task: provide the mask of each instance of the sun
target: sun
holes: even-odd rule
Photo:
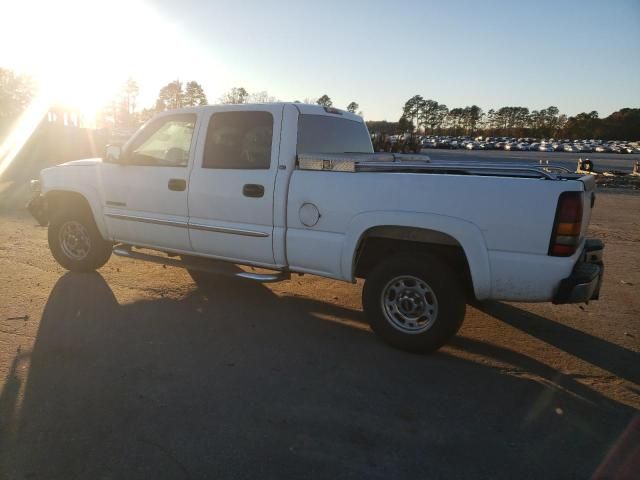
[[[32,76],[37,86],[37,91],[32,102],[0,145],[0,176],[13,160],[49,108],[60,106],[79,112],[84,126],[93,128],[97,113],[117,98],[124,83],[130,76],[139,81],[140,88],[148,91],[174,80],[180,75],[193,75],[194,66],[206,65],[206,69],[198,72],[206,76],[214,71],[217,78],[222,78],[226,73],[210,49],[194,43],[180,26],[166,18],[155,8],[140,0],[59,0],[55,1],[21,0],[3,6],[3,27],[0,31],[0,44],[8,48],[0,48],[0,65]]]
[[[11,47],[0,54],[0,65],[13,66],[32,75],[40,86],[41,92],[54,103],[79,111],[86,117],[90,117],[117,95],[118,91],[129,76],[142,77],[141,81],[162,79],[166,83],[193,69],[194,65],[205,64],[218,71],[222,70],[208,50],[194,44],[179,26],[163,16],[157,9],[139,0],[118,0],[102,1],[80,0],[61,0],[48,2],[24,0],[9,4],[8,21],[0,32],[0,42]]]
[[[129,69],[133,66],[139,43],[143,38],[152,38],[154,30],[165,28],[164,21],[143,3],[127,1],[96,2],[76,0],[64,0],[59,2],[47,2],[40,5],[44,12],[39,12],[36,28],[30,29],[34,34],[26,37],[26,42],[17,47],[18,54],[31,59],[34,75],[41,88],[41,93],[49,98],[53,103],[77,110],[86,118],[92,118],[101,107],[117,95],[119,87],[127,77]],[[146,18],[145,22],[133,21],[137,18]]]

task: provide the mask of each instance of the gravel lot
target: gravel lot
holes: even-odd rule
[[[306,276],[270,286],[223,279],[206,291],[198,290],[184,271],[114,258],[97,274],[67,274],[52,260],[46,245],[46,231],[23,213],[10,212],[0,215],[0,479],[231,478],[588,478],[597,470],[633,475],[628,452],[640,444],[638,413],[640,403],[640,195],[599,194],[592,222],[592,234],[605,240],[607,269],[601,301],[585,305],[520,305],[497,303],[468,308],[465,324],[453,344],[430,356],[409,355],[381,345],[363,322],[360,301],[361,284],[352,285]],[[615,455],[601,465],[612,448]]]

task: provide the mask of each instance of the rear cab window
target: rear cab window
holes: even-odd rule
[[[297,154],[322,153],[330,154],[353,153],[374,153],[368,130],[363,122],[349,119],[340,116],[326,115],[301,114],[298,121],[298,139]]]

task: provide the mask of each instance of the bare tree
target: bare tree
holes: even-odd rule
[[[139,92],[139,87],[136,81],[130,76],[122,86],[120,93],[118,98],[113,100],[110,106],[111,112],[111,121],[115,127],[135,127],[138,122],[136,111],[136,102]]]
[[[254,93],[250,94],[248,98],[250,103],[275,103],[280,101],[276,97],[269,95],[267,91],[261,91]]]
[[[245,88],[241,87],[234,87],[226,93],[219,99],[220,103],[227,104],[242,104],[247,103],[249,94]]]

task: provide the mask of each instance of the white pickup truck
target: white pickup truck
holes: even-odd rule
[[[410,351],[431,351],[440,347],[459,331],[468,301],[489,299],[512,301],[568,303],[597,300],[602,276],[602,242],[584,238],[595,198],[593,177],[577,175],[558,167],[502,163],[434,162],[421,155],[374,154],[369,133],[361,117],[337,109],[293,103],[206,106],[161,113],[145,124],[122,148],[111,148],[106,158],[75,161],[43,170],[32,186],[35,192],[29,211],[48,229],[49,246],[57,262],[71,271],[91,271],[104,265],[112,254],[188,268],[197,284],[205,282],[230,263],[269,269],[266,273],[236,269],[234,275],[263,282],[289,279],[291,273],[307,273],[349,282],[364,277],[363,308],[372,328],[386,343]]]

